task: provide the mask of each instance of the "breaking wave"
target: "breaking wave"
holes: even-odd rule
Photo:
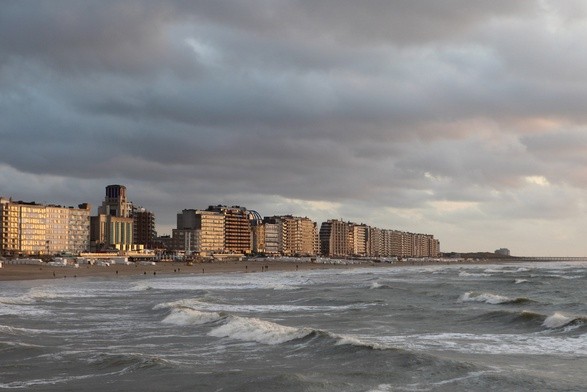
[[[572,326],[579,327],[587,322],[587,316],[581,316],[567,315],[557,312],[552,315],[547,317],[544,321],[542,325],[549,329],[556,329],[568,327]]]
[[[166,324],[183,325],[199,325],[208,323],[213,322],[219,320],[224,317],[220,313],[212,312],[204,312],[193,309],[187,307],[177,308],[172,310],[170,314],[161,321]]]
[[[256,318],[248,318],[237,316],[229,316],[226,323],[210,331],[207,335],[217,337],[228,337],[239,340],[248,341],[254,341],[260,343],[272,345],[280,344],[289,341],[302,338],[311,334],[314,330],[307,328],[298,328],[286,326]]]
[[[460,277],[489,277],[493,275],[489,273],[471,273],[463,271],[462,270],[459,274]]]
[[[520,304],[529,302],[533,302],[530,299],[523,297],[512,298],[495,294],[488,293],[466,292],[459,297],[459,302],[478,302],[490,304]]]

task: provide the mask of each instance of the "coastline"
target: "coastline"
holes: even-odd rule
[[[143,265],[139,264],[102,266],[92,265],[81,265],[77,268],[69,266],[61,267],[46,265],[26,265],[4,264],[0,271],[0,281],[11,281],[49,279],[82,278],[96,277],[107,278],[114,278],[124,276],[141,276],[154,278],[161,275],[192,275],[234,273],[262,273],[276,271],[303,271],[321,269],[344,269],[373,267],[386,268],[437,265],[461,265],[504,263],[508,261],[486,260],[472,260],[455,262],[439,261],[401,262],[392,263],[376,262],[335,263],[314,263],[302,260],[300,262],[271,259],[265,260],[253,260],[193,263],[189,265],[184,262],[159,262],[154,265]]]

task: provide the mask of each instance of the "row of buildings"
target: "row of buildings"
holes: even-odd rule
[[[129,251],[153,248],[156,235],[154,214],[141,207],[137,207],[126,200],[126,187],[119,185],[106,186],[106,196],[96,215],[91,217],[91,205],[87,203],[81,204],[76,207],[31,202],[15,201],[9,198],[0,197],[0,254],[8,256],[33,255],[77,254],[90,251]]]
[[[270,256],[308,256],[321,255],[329,257],[438,257],[440,252],[440,242],[429,234],[412,233],[378,228],[341,220],[329,220],[322,223],[319,230],[317,224],[308,218],[289,215],[274,216],[262,218],[258,213],[239,206],[230,207],[219,205],[202,210],[186,209],[177,215],[177,228],[172,230],[172,236],[168,238],[166,248],[173,251],[183,252],[187,255],[207,256],[223,253],[250,254],[262,254]]]
[[[0,197],[0,253],[4,255],[52,255],[62,253],[78,254],[89,251],[95,252],[115,250],[125,252],[141,251],[145,249],[154,249],[187,255],[208,256],[226,254],[262,254],[270,256],[310,256],[321,255],[329,257],[438,257],[440,250],[439,241],[431,235],[412,233],[383,229],[341,220],[328,220],[319,226],[309,218],[286,215],[263,217],[256,212],[239,206],[214,205],[202,210],[186,209],[177,214],[177,224],[171,236],[157,237],[155,230],[155,217],[153,213],[128,201],[125,187],[121,185],[108,185],[104,200],[97,210],[97,215],[91,216],[91,207],[88,203],[73,207],[28,203]]]

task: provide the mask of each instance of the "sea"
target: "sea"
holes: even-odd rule
[[[587,262],[537,262],[511,264],[403,266],[216,274],[169,275],[0,282],[0,390],[31,391],[401,391],[587,391]]]

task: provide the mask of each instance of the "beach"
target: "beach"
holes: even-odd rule
[[[0,281],[79,278],[90,277],[104,277],[141,276],[150,277],[161,275],[180,275],[238,273],[260,273],[280,271],[303,271],[321,269],[340,269],[374,267],[389,268],[401,266],[447,265],[452,264],[484,264],[496,261],[482,260],[456,261],[408,261],[392,263],[383,262],[363,261],[359,262],[355,260],[326,262],[311,262],[301,258],[299,262],[290,260],[286,261],[278,259],[255,259],[242,261],[220,261],[195,263],[189,264],[185,262],[158,262],[153,265],[136,263],[129,265],[117,264],[108,266],[88,265],[80,265],[76,268],[72,266],[63,267],[46,265],[18,265],[4,263],[0,271]]]
[[[80,265],[76,269],[72,266],[60,267],[45,265],[24,265],[4,264],[0,271],[0,281],[77,278],[92,277],[105,277],[140,276],[151,277],[161,275],[179,275],[237,273],[261,273],[273,271],[292,271],[301,270],[372,267],[375,263],[367,262],[351,264],[337,264],[313,263],[305,261],[298,262],[274,260],[252,260],[248,261],[230,261],[194,263],[190,265],[184,262],[158,262],[152,265],[133,264],[129,265],[117,264],[108,266],[88,265]],[[391,264],[377,263],[382,266],[388,266]]]

